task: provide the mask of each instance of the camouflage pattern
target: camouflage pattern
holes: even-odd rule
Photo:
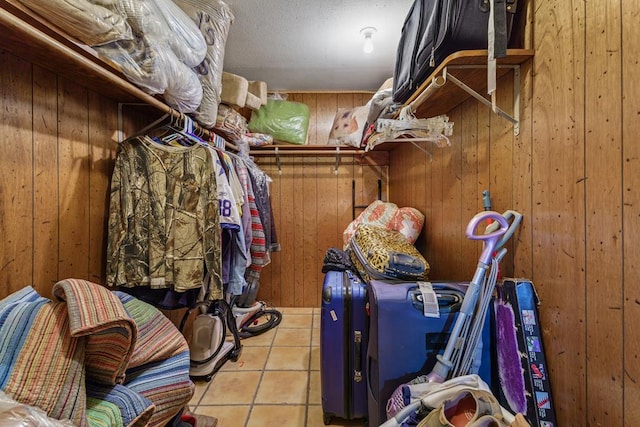
[[[215,173],[209,149],[201,145],[186,147],[164,146],[144,136],[125,141],[119,146],[111,184],[107,260],[107,285],[128,287],[147,286],[156,289],[172,288],[179,292],[203,287],[203,280],[207,271],[212,274],[208,289],[202,289],[209,299],[223,298],[221,248],[221,239]]]

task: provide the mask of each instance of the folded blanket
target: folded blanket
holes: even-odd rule
[[[97,284],[82,280],[68,279],[54,284],[52,301],[37,294],[33,288],[26,287],[0,301],[0,378],[0,389],[17,402],[40,408],[53,418],[70,420],[76,426],[107,425],[140,426],[163,426],[189,402],[195,388],[189,377],[189,356],[187,343],[175,326],[154,307],[123,293],[113,292]]]
[[[101,384],[110,384],[122,383],[124,379],[124,373],[129,363],[137,337],[137,327],[134,321],[126,312],[119,298],[105,287],[83,280],[68,279],[56,283],[53,288],[53,294],[58,302],[65,302],[68,316],[70,336],[74,338],[85,337],[84,364],[87,376],[91,381]]]

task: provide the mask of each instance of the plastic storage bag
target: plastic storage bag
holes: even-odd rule
[[[274,99],[268,99],[267,104],[259,109],[254,111],[249,122],[248,127],[251,132],[263,133],[272,135],[275,140],[301,145],[306,143],[310,114],[309,107],[305,104],[296,102]]]
[[[95,47],[102,56],[115,63],[130,81],[150,94],[163,94],[167,104],[183,113],[193,112],[200,105],[202,98],[202,88],[195,72],[191,69],[192,65],[203,59],[206,47],[203,36],[191,19],[174,4],[165,0],[116,0],[108,6],[123,13],[133,32],[134,39],[130,41],[119,41]]]
[[[234,20],[234,16],[229,6],[221,0],[175,0],[176,4],[198,25],[208,47],[205,59],[195,69],[203,89],[203,96],[201,104],[194,114],[195,120],[208,129],[213,128],[216,123],[221,92],[223,64],[226,42],[230,26]]]
[[[7,427],[27,427],[31,426],[46,427],[73,427],[74,425],[70,420],[59,420],[49,417],[42,409],[32,406],[20,403],[14,400],[1,390],[0,392],[0,421],[0,425]]]
[[[116,1],[103,0],[103,3],[113,7],[105,7],[88,0],[18,0],[23,4],[40,15],[78,40],[91,46],[100,45],[118,40],[131,40],[133,36],[131,29],[122,13],[117,8]]]

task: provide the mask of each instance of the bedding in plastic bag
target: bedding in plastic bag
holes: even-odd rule
[[[18,0],[23,4],[78,40],[91,46],[101,45],[118,40],[132,40],[133,36],[132,31],[124,15],[118,8],[118,0],[102,0],[98,5],[96,1],[84,0]]]
[[[248,125],[249,131],[253,132],[269,134],[276,140],[301,145],[306,143],[310,114],[309,107],[305,104],[297,102],[275,99],[268,99],[267,104],[258,110],[253,111]]]
[[[132,82],[149,94],[162,94],[167,104],[178,111],[184,113],[191,113],[199,106],[202,98],[202,87],[197,76],[193,70],[178,60],[173,52],[145,36],[129,41],[120,41],[101,46],[95,48],[102,57],[110,61]]]
[[[174,4],[165,0],[118,0],[110,5],[125,14],[134,36],[134,40],[124,41],[117,41],[104,45],[95,47],[98,53],[115,64],[131,82],[137,85],[149,94],[163,94],[167,104],[182,113],[191,113],[200,105],[202,98],[202,87],[197,76],[188,64],[192,64],[202,60],[206,45],[201,34],[191,19]]]
[[[234,20],[234,16],[229,6],[222,0],[175,0],[176,4],[198,25],[207,45],[207,52],[203,61],[195,69],[203,89],[203,96],[201,104],[194,114],[195,120],[208,129],[213,128],[216,123],[220,101],[222,83],[221,83],[226,42],[230,26]]]
[[[171,0],[155,0],[158,10],[164,18],[168,28],[163,33],[167,38],[169,45],[180,61],[192,69],[197,66],[205,59],[207,52],[207,45],[203,36],[195,22],[178,6]]]
[[[273,144],[273,138],[271,135],[259,133],[247,133],[243,135],[242,139],[250,146],[258,147],[261,146],[269,145]]]
[[[1,420],[0,425],[7,427],[26,427],[30,426],[49,427],[73,427],[74,425],[70,420],[59,420],[49,417],[46,412],[39,408],[17,402],[2,391],[0,391],[0,418]]]
[[[225,104],[220,104],[217,111],[217,118],[214,129],[230,142],[236,143],[243,139],[243,135],[247,133],[247,122],[244,116],[231,107]]]

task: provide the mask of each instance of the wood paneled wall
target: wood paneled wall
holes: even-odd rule
[[[118,103],[88,90],[45,69],[0,50],[0,85],[2,92],[0,119],[1,138],[4,152],[0,159],[0,222],[3,238],[0,248],[0,298],[26,286],[33,285],[42,295],[49,296],[53,285],[59,280],[71,277],[84,279],[103,284],[105,280],[106,229],[109,198],[108,192],[118,139],[118,130],[123,135],[130,134],[157,116],[146,107],[122,105],[122,122],[118,125]]]
[[[274,157],[256,157],[259,166],[273,179],[270,189],[277,234],[282,251],[271,253],[271,263],[264,268],[261,276],[259,297],[278,306],[320,307],[323,274],[321,270],[325,253],[331,247],[343,248],[342,232],[353,219],[353,206],[367,205],[378,197],[378,179],[382,185],[382,199],[386,200],[388,173],[385,155],[374,159],[341,154],[336,174],[335,169],[335,156],[330,153],[326,156],[281,156],[280,170]],[[371,94],[349,93],[290,93],[287,100],[307,103],[310,107],[311,117],[308,143],[314,145],[326,144],[337,109],[363,105],[370,99]],[[356,215],[362,210],[357,208]]]
[[[0,85],[2,92],[0,122],[3,154],[0,158],[0,219],[3,237],[0,249],[0,293],[2,297],[27,285],[34,285],[39,292],[48,296],[54,283],[66,277],[84,278],[99,283],[104,283],[104,262],[107,191],[116,145],[112,139],[117,126],[117,104],[42,69],[0,50]]]
[[[272,200],[281,251],[272,254],[272,263],[263,270],[260,297],[280,306],[319,306],[322,260],[327,247],[342,245],[341,232],[351,220],[351,185],[356,182],[356,204],[366,204],[376,198],[378,178],[388,183],[390,202],[422,209],[428,219],[418,245],[432,265],[431,278],[468,279],[474,271],[480,247],[464,238],[464,226],[481,208],[481,191],[489,188],[496,211],[512,208],[524,213],[524,221],[502,265],[504,274],[533,279],[541,300],[540,313],[559,426],[634,426],[640,418],[640,332],[640,276],[636,245],[640,230],[640,147],[635,140],[640,131],[638,116],[640,109],[638,0],[539,2],[529,6],[535,58],[522,69],[521,134],[515,138],[510,125],[471,99],[448,114],[455,125],[451,148],[433,148],[433,162],[410,145],[390,152],[389,167],[372,165],[344,155],[336,176],[333,157],[284,157],[279,171],[274,158],[259,158],[259,162],[272,178]],[[56,280],[71,276],[102,282],[107,190],[115,147],[112,137],[117,125],[117,105],[51,73],[4,53],[0,53],[1,118],[4,152],[0,162],[0,219],[3,238],[0,250],[0,297],[32,283],[45,295]],[[336,108],[365,104],[367,94],[291,94],[289,99],[308,103],[313,113],[309,143],[325,143]],[[512,80],[504,78],[499,85],[499,105],[510,105]]]
[[[604,2],[564,2],[536,1],[531,16],[535,59],[523,67],[521,136],[514,137],[508,124],[471,100],[448,114],[455,123],[451,148],[435,149],[434,162],[420,161],[416,149],[407,146],[390,153],[390,200],[399,203],[412,203],[425,210],[428,223],[419,244],[432,266],[432,278],[469,278],[476,265],[479,246],[463,237],[464,227],[473,214],[482,209],[480,191],[490,189],[496,211],[514,208],[524,214],[524,223],[509,249],[511,256],[502,263],[504,274],[533,279],[541,300],[540,311],[558,426],[635,426],[640,418],[640,364],[639,355],[640,296],[637,240],[640,233],[640,149],[637,143],[640,105],[638,27],[640,1],[616,0]],[[502,80],[498,91],[506,106],[510,104],[511,79]]]

